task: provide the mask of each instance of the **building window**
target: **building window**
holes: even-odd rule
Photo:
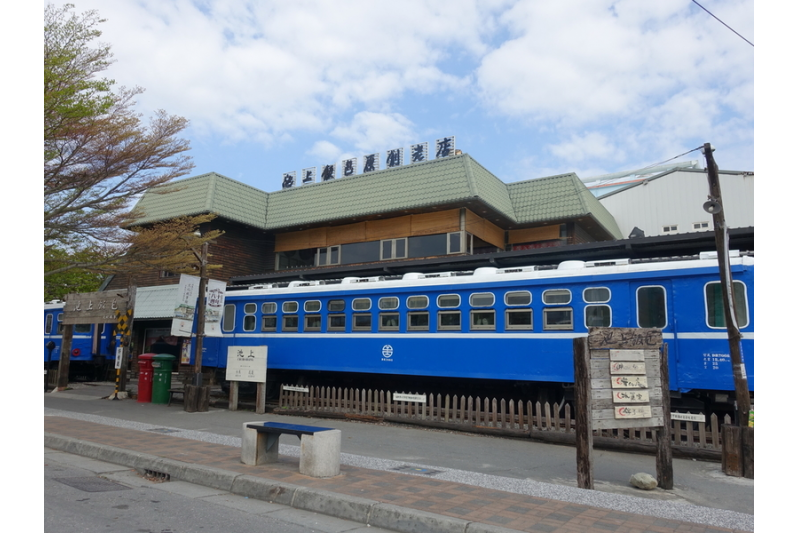
[[[448,233],[447,238],[448,245],[447,254],[455,254],[462,253],[462,232],[458,232]]]
[[[638,326],[644,328],[663,328],[667,325],[666,292],[663,286],[645,286],[637,288],[637,314]]]
[[[710,223],[706,221],[707,222],[696,222],[692,224],[693,230],[697,231],[701,231],[710,229]]]
[[[181,275],[179,273],[171,272],[173,271],[162,270],[160,273],[160,277],[163,278],[173,278],[178,277]]]
[[[662,234],[671,234],[678,233],[678,225],[674,224],[669,224],[671,225],[666,225],[662,226]]]
[[[381,260],[396,259],[407,258],[407,238],[399,238],[395,239],[381,240]]]
[[[705,285],[706,322],[709,328],[727,328],[723,307],[722,292],[722,286],[720,282],[712,282]],[[746,296],[746,288],[744,283],[739,281],[732,281],[734,305],[736,316],[736,321],[739,327],[744,327],[748,325],[749,321],[748,303]]]
[[[340,248],[339,245],[322,248],[317,248],[316,261],[317,266],[339,265],[341,261],[340,256]]]

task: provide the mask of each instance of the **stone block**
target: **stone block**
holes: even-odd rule
[[[316,432],[312,435],[301,435],[300,464],[299,470],[301,474],[319,478],[333,477],[339,475],[340,469],[341,431],[336,429]]]

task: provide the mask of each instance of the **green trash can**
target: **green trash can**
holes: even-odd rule
[[[152,398],[151,403],[156,404],[167,404],[169,401],[169,390],[171,387],[171,378],[173,362],[177,357],[167,354],[159,354],[152,357],[153,376],[152,393]]]

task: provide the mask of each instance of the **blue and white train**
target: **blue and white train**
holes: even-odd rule
[[[284,286],[261,285],[242,290],[228,290],[222,326],[223,338],[205,337],[203,365],[224,369],[229,346],[268,346],[268,380],[273,383],[329,381],[344,386],[357,375],[359,387],[373,388],[385,383],[419,390],[418,383],[454,384],[456,380],[492,380],[505,386],[523,385],[561,400],[573,381],[572,338],[586,335],[588,327],[659,327],[669,348],[670,387],[675,404],[698,408],[733,401],[733,381],[716,254],[707,253],[693,259],[635,263],[627,259],[608,261],[566,261],[556,267],[480,268],[470,273],[406,274],[399,279],[371,278],[348,278],[335,282],[296,281]],[[743,354],[750,390],[754,391],[754,257],[732,253],[731,264],[737,321],[743,336]]]
[[[72,343],[70,350],[70,375],[72,379],[82,379],[89,380],[102,378],[109,365],[114,362],[114,346],[109,344],[113,339],[113,324],[104,324],[96,325],[83,324],[74,326]],[[64,303],[59,301],[44,304],[44,358],[45,368],[57,368],[61,350],[63,326],[62,322]]]

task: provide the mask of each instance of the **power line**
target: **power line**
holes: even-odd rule
[[[754,47],[754,44],[737,32],[703,6],[696,0],[692,0],[693,2],[722,24],[727,28],[749,44]]]

